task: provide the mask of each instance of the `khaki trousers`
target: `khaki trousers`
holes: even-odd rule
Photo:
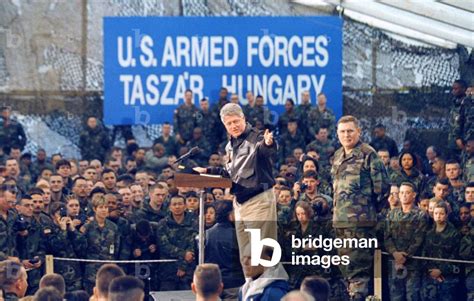
[[[253,197],[246,202],[242,204],[239,203],[234,200],[234,208],[236,231],[239,248],[240,256],[242,258],[245,249],[250,242],[250,233],[245,231],[245,229],[261,229],[261,239],[266,238],[271,238],[277,241],[277,220],[276,199],[272,188],[265,191]]]

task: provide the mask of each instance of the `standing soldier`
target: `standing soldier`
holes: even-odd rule
[[[195,126],[195,118],[198,111],[196,107],[193,103],[193,93],[189,88],[185,92],[185,103],[180,106],[174,113],[174,129],[176,136],[177,141],[183,145],[192,138],[192,132]]]
[[[341,239],[348,238],[366,239],[375,238],[375,228],[377,220],[376,213],[376,208],[383,203],[384,197],[389,188],[387,175],[383,164],[372,147],[360,141],[361,130],[357,119],[352,116],[343,116],[338,123],[337,133],[342,147],[336,151],[331,172],[333,180],[334,196],[334,203],[333,226],[336,232],[336,237]],[[349,283],[349,292],[354,300],[364,300],[368,293],[368,284],[370,279],[372,263],[372,249],[338,249],[339,256],[350,255],[351,263],[347,266],[340,266],[343,276]]]
[[[457,158],[460,154],[460,151],[464,148],[463,137],[463,127],[460,126],[465,124],[461,120],[461,109],[462,105],[465,101],[466,95],[467,83],[463,80],[455,80],[452,86],[452,96],[453,94],[452,103],[452,107],[449,114],[449,121],[450,131],[448,137],[448,145],[450,152],[451,157]]]
[[[309,121],[309,114],[311,110],[311,101],[309,91],[303,91],[301,95],[301,100],[297,108],[297,112],[300,118],[301,124],[301,128],[305,138],[306,142],[309,142],[314,136],[315,135],[311,136],[308,131],[310,119]]]
[[[200,99],[200,109],[198,113],[196,113],[196,126],[201,128],[203,135],[211,145],[211,151],[215,151],[217,147],[217,143],[216,138],[214,134],[215,127],[218,123],[218,121],[215,117],[210,110],[209,102],[207,98]]]
[[[458,255],[461,239],[461,235],[453,225],[448,220],[448,208],[445,202],[436,204],[433,213],[434,221],[434,225],[426,235],[425,242],[423,246],[422,256],[435,258],[452,259],[456,259]],[[460,268],[456,264],[445,262],[428,260],[424,262],[423,274],[422,293],[423,300],[430,301],[442,300],[447,301],[454,300],[455,289],[458,284],[460,275]]]
[[[26,143],[26,136],[22,126],[17,122],[10,119],[11,111],[9,107],[1,107],[1,116],[2,120],[0,120],[0,146],[4,149],[5,153],[10,154],[10,148],[15,145],[19,146],[22,151]]]
[[[5,184],[1,184],[0,187],[0,260],[5,260],[9,259],[17,261],[18,259],[18,255],[16,247],[16,233],[15,229],[18,227],[14,227],[17,217],[16,212],[12,209],[15,203],[17,193],[18,189],[14,186],[9,185]]]
[[[386,250],[393,255],[394,260],[390,260],[392,267],[389,273],[390,299],[394,300],[419,300],[419,291],[421,287],[421,278],[419,262],[408,257],[421,254],[421,249],[428,222],[427,214],[419,208],[415,206],[416,192],[415,186],[410,182],[403,182],[400,187],[399,196],[401,204],[401,208],[395,208],[389,211],[386,221],[386,228],[384,234],[384,241]]]
[[[103,195],[99,196],[93,197],[92,201],[94,214],[94,220],[80,228],[80,232],[84,235],[86,242],[81,250],[80,254],[82,258],[100,260],[114,260],[118,259],[120,242],[117,226],[111,221],[107,219],[109,211],[108,205]],[[100,263],[86,263],[83,280],[83,287],[90,295],[95,284],[96,275],[101,265]]]
[[[197,226],[193,221],[192,215],[185,212],[185,201],[184,197],[178,195],[171,198],[169,209],[171,214],[159,222],[158,229],[158,239],[160,251],[160,258],[165,259],[177,259],[177,262],[165,263],[160,267],[160,271],[161,291],[178,290],[184,290],[189,289],[195,265],[195,238],[197,234]]]
[[[317,152],[319,156],[318,161],[321,167],[325,169],[329,169],[331,156],[335,153],[335,147],[333,141],[329,137],[329,130],[327,126],[323,125],[316,131],[315,140],[314,140],[306,146],[306,152],[313,150]]]
[[[86,243],[84,236],[83,237],[79,231],[77,231],[72,219],[64,214],[65,209],[64,204],[58,203],[54,203],[51,207],[51,213],[54,224],[43,227],[43,238],[45,242],[45,246],[47,253],[56,257],[71,258],[78,258],[78,252]],[[67,291],[73,291],[82,289],[82,274],[80,262],[66,261],[57,261],[54,268],[55,272],[63,276],[65,281]]]
[[[323,126],[329,129],[329,135],[331,138],[334,137],[335,131],[335,125],[336,121],[335,116],[332,110],[327,107],[327,99],[324,93],[320,93],[317,98],[317,106],[310,111],[308,115],[308,134],[307,138],[310,140],[315,136],[319,128]]]
[[[474,261],[474,218],[471,222],[472,226],[469,233],[464,236],[461,241],[459,253],[460,257],[465,260]],[[474,300],[474,264],[466,265],[465,271],[465,275],[467,292],[467,300]],[[472,203],[471,206],[472,208]]]
[[[19,236],[17,248],[20,255],[21,262],[28,271],[28,287],[27,294],[33,294],[38,289],[40,280],[42,275],[42,270],[41,268],[44,261],[44,256],[45,252],[44,243],[42,237],[42,226],[38,220],[33,217],[33,201],[29,195],[24,195],[18,203],[16,207],[20,215],[19,215],[24,224],[24,228],[28,233],[24,236]]]
[[[87,126],[85,130],[81,133],[79,143],[79,147],[81,151],[82,159],[89,160],[98,159],[103,162],[110,147],[110,144],[108,135],[104,128],[98,124],[97,118],[90,116],[87,120]]]
[[[297,120],[293,119],[289,119],[287,126],[287,132],[280,137],[280,141],[279,158],[280,163],[283,164],[288,156],[291,156],[295,148],[304,148],[305,142],[303,135],[298,126]]]

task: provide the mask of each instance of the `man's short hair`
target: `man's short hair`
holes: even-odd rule
[[[460,165],[459,161],[455,159],[450,159],[446,161],[445,165],[451,164],[455,164]]]
[[[143,300],[144,296],[144,283],[139,279],[135,277],[131,276],[121,276],[112,280],[109,287],[108,296],[108,301],[117,301],[130,300],[139,301]]]
[[[62,297],[64,296],[66,291],[64,278],[59,274],[54,273],[52,274],[48,274],[43,276],[40,281],[39,286],[40,288],[51,287],[55,288],[60,294]]]
[[[444,178],[440,178],[442,179],[437,179],[435,183],[435,187],[438,184],[445,186],[446,186],[450,187],[451,185],[448,179]]]
[[[453,82],[456,83],[460,85],[463,89],[467,89],[468,85],[466,81],[462,79],[458,79]]]
[[[10,260],[0,261],[0,278],[1,288],[5,290],[5,288],[8,288],[16,283],[22,276],[22,269],[24,270],[23,266],[19,263],[15,261]],[[26,271],[25,269],[25,273],[26,275]]]
[[[39,289],[36,293],[35,292],[34,299],[36,301],[63,301],[63,297],[59,291],[55,288],[50,286]]]
[[[120,267],[115,264],[103,264],[98,271],[96,277],[96,283],[95,285],[101,297],[108,297],[109,289],[110,284],[114,279],[125,275],[124,271]]]
[[[66,166],[70,168],[71,168],[71,164],[70,161],[69,161],[65,159],[60,159],[56,164],[55,169],[57,170],[62,166]]]
[[[233,205],[231,201],[224,200],[220,200],[215,202],[216,220],[217,223],[223,223],[229,221],[229,215],[233,210]]]
[[[411,188],[412,190],[412,192],[416,192],[416,188],[414,184],[410,182],[409,182],[405,181],[407,182],[403,182],[400,184],[400,188],[402,186],[407,186]]]
[[[220,270],[217,264],[212,264],[208,263],[206,264],[202,264],[197,266],[194,273],[194,283],[196,288],[197,294],[205,298],[211,297],[219,293],[222,286],[222,278]]]
[[[311,170],[307,170],[309,171],[304,172],[302,179],[309,178],[311,178],[315,180],[318,180],[318,175],[315,171]]]
[[[44,194],[44,193],[43,189],[36,187],[31,188],[28,192],[29,195],[31,196],[35,195],[39,195],[43,196]]]
[[[102,172],[101,176],[102,176],[103,178],[104,174],[110,173],[113,173],[116,178],[117,178],[117,176],[114,170],[109,168],[105,168]]]
[[[469,182],[466,186],[466,188],[474,188],[474,182]]]
[[[327,301],[329,298],[330,290],[330,286],[327,280],[321,277],[317,276],[309,276],[304,278],[303,282],[302,282],[300,290],[307,293],[313,297],[318,301]]]
[[[355,117],[351,115],[347,115],[340,118],[337,124],[338,125],[342,123],[350,123],[350,122],[354,123],[357,128],[360,128],[359,120]]]

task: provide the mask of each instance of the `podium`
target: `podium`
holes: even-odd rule
[[[176,187],[185,187],[200,188],[199,213],[199,258],[198,263],[200,264],[204,263],[204,259],[205,229],[205,217],[204,206],[206,197],[205,192],[206,188],[232,188],[232,182],[230,179],[219,176],[203,174],[199,175],[182,173],[176,173],[175,176],[175,183]]]

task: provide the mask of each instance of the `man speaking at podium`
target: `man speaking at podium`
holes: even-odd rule
[[[275,183],[272,173],[273,157],[276,153],[277,147],[272,134],[268,129],[263,133],[246,122],[243,111],[238,104],[228,103],[220,111],[221,120],[231,138],[226,147],[227,158],[225,168],[213,167],[206,168],[198,167],[193,169],[199,173],[219,174],[231,178],[232,184],[231,193],[235,195],[234,202],[234,208],[236,224],[236,230],[240,253],[242,258],[243,251],[250,241],[250,233],[244,230],[248,228],[261,230],[261,238],[271,238],[277,241],[277,224],[276,201],[272,188]]]

